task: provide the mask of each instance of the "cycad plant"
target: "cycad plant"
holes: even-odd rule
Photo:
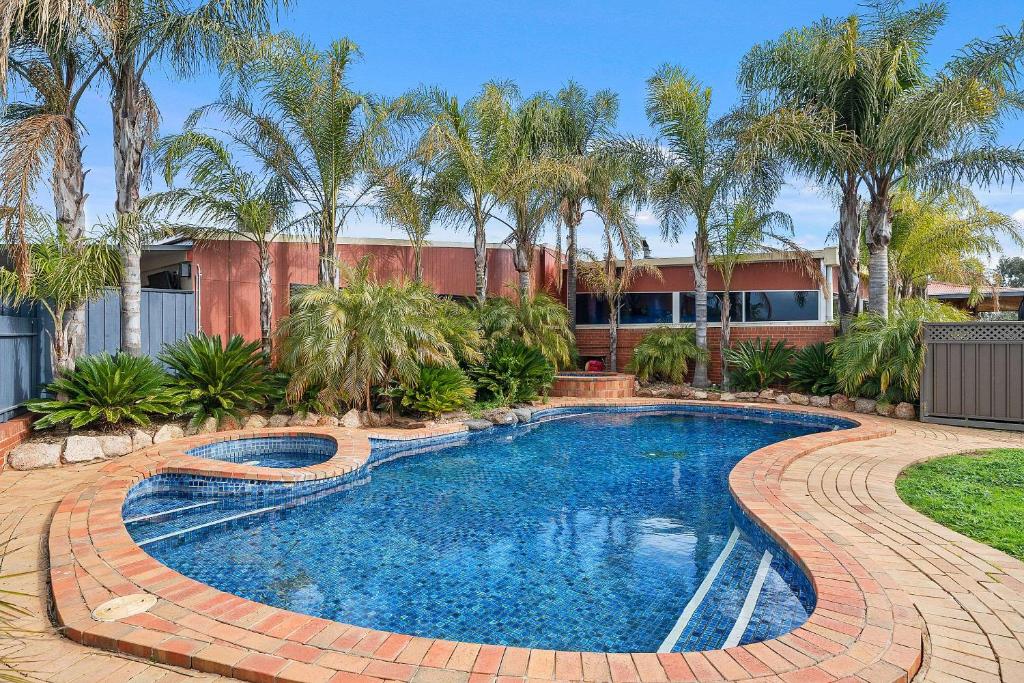
[[[689,363],[701,357],[704,352],[696,344],[694,330],[689,328],[674,328],[663,325],[646,334],[634,349],[632,358],[627,370],[635,375],[642,383],[657,379],[677,384],[682,383],[689,368]]]
[[[823,342],[817,342],[801,348],[794,353],[790,370],[790,382],[794,390],[816,395],[830,395],[838,391],[839,386],[836,378],[832,347]]]
[[[794,350],[783,339],[773,343],[770,339],[759,339],[742,341],[726,352],[729,361],[733,369],[733,388],[743,391],[758,391],[782,383],[788,378]]]
[[[232,336],[225,346],[219,335],[211,336],[200,334],[188,336],[166,346],[159,357],[174,373],[173,385],[182,395],[181,413],[190,416],[190,425],[194,428],[201,425],[209,418],[213,418],[219,426],[227,418],[238,419],[262,406],[272,392],[272,383],[263,366],[259,342],[246,343],[240,335]]]
[[[841,388],[850,395],[865,395],[887,401],[915,401],[919,398],[921,376],[924,366],[925,352],[921,337],[926,322],[954,322],[966,320],[967,314],[939,302],[916,298],[895,301],[889,318],[873,312],[864,313],[855,318],[848,333],[837,338],[831,342],[836,377]]]
[[[491,401],[504,405],[532,402],[547,392],[554,380],[554,367],[537,348],[529,346],[518,340],[503,338],[495,346],[486,356],[484,362],[472,368],[469,373],[477,385],[480,398],[486,401]]]
[[[371,274],[369,258],[364,258],[356,267],[341,266],[344,286],[340,289],[330,285],[320,285],[304,289],[291,300],[291,313],[279,326],[282,363],[291,373],[288,389],[289,398],[298,399],[311,387],[320,387],[319,399],[326,405],[335,406],[341,402],[373,409],[373,392],[385,390],[394,382],[414,382],[422,365],[454,366],[457,362],[447,335],[453,328],[442,322],[436,296],[424,287],[412,282],[377,281]]]
[[[460,368],[452,367],[422,366],[419,375],[413,382],[402,383],[389,392],[391,397],[406,410],[435,417],[447,412],[459,410],[472,403],[475,396],[474,386]]]
[[[533,295],[512,299],[502,297],[489,299],[482,305],[476,307],[475,312],[485,339],[493,346],[500,340],[508,338],[518,339],[528,346],[537,348],[554,367],[567,367],[572,361],[575,350],[575,340],[570,328],[568,309],[549,294],[541,292]]]
[[[135,357],[120,353],[114,356],[105,353],[79,358],[74,370],[66,373],[47,386],[46,391],[60,399],[38,399],[25,403],[29,411],[44,415],[33,423],[34,429],[43,429],[65,424],[74,429],[90,426],[109,428],[129,423],[143,426],[148,424],[152,415],[167,416],[176,414],[179,409],[181,396],[170,384],[170,379],[165,371],[148,357]]]

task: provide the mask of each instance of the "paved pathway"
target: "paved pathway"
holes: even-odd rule
[[[926,625],[926,656],[916,681],[1024,682],[1024,565],[1006,555],[940,527],[906,507],[897,498],[892,483],[900,470],[910,463],[936,455],[1009,445],[1024,447],[1024,434],[925,426],[885,420],[897,433],[875,440],[829,446],[803,456],[780,471],[781,492],[789,507],[858,561],[882,589],[882,595],[907,595]],[[0,586],[33,594],[21,601],[32,613],[19,624],[27,631],[14,639],[0,640],[0,652],[22,658],[21,669],[38,681],[155,681],[218,680],[212,676],[85,647],[61,637],[50,624],[46,550],[49,522],[58,504],[70,490],[99,480],[104,463],[25,473],[6,471],[0,474],[0,539],[9,550],[0,562],[0,574],[27,573],[1,582]],[[625,673],[621,678],[718,680],[737,677],[733,659],[710,656],[702,660],[708,668],[680,673],[661,666],[657,658],[642,657],[630,662],[616,660],[610,674]],[[843,675],[841,659],[832,659],[822,680],[839,680]],[[554,659],[549,678],[577,679]],[[765,648],[761,657],[770,665],[777,655]],[[447,680],[468,680],[480,677],[464,672]],[[770,679],[794,683],[802,678],[784,676]],[[337,675],[337,680],[356,680],[358,675]],[[529,672],[545,668],[530,660]],[[467,654],[456,650],[448,654],[453,659]],[[504,671],[506,662],[495,663],[498,672]]]

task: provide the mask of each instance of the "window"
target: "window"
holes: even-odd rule
[[[694,323],[696,319],[695,304],[696,298],[694,292],[681,292],[680,297],[680,316],[679,321],[683,323]],[[709,292],[707,296],[708,300],[707,318],[709,323],[721,323],[721,299],[723,293]],[[743,322],[742,306],[743,302],[742,292],[730,292],[730,322]]]
[[[803,321],[816,321],[819,317],[819,292],[815,290],[794,291],[746,292],[746,322]]]
[[[607,303],[604,298],[594,294],[577,294],[576,298],[577,310],[577,324],[586,325],[592,325],[607,324],[609,320]]]
[[[624,324],[649,324],[672,323],[673,315],[672,293],[629,293],[622,297],[619,316],[619,323]]]

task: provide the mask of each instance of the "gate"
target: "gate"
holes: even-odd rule
[[[34,306],[11,307],[0,302],[0,422],[6,421],[20,412],[20,403],[37,396],[41,375],[41,351],[44,344],[40,330],[40,319]]]
[[[1024,322],[993,322],[934,323],[925,325],[926,360],[921,389],[921,418],[924,422],[1005,429],[1024,430]]]
[[[154,289],[143,289],[141,303],[142,348],[144,354],[154,357],[159,354],[164,344],[171,343],[185,336],[196,332],[195,294],[191,291]],[[113,353],[120,348],[120,290],[108,289],[104,297],[90,302],[87,309],[87,336],[86,353],[93,354],[105,351]]]

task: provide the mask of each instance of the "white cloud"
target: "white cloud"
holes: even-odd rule
[[[1024,207],[1013,212],[1011,215],[1018,223],[1024,224]]]
[[[639,211],[635,217],[636,220],[639,225],[657,225],[659,222],[658,218],[650,211]]]

